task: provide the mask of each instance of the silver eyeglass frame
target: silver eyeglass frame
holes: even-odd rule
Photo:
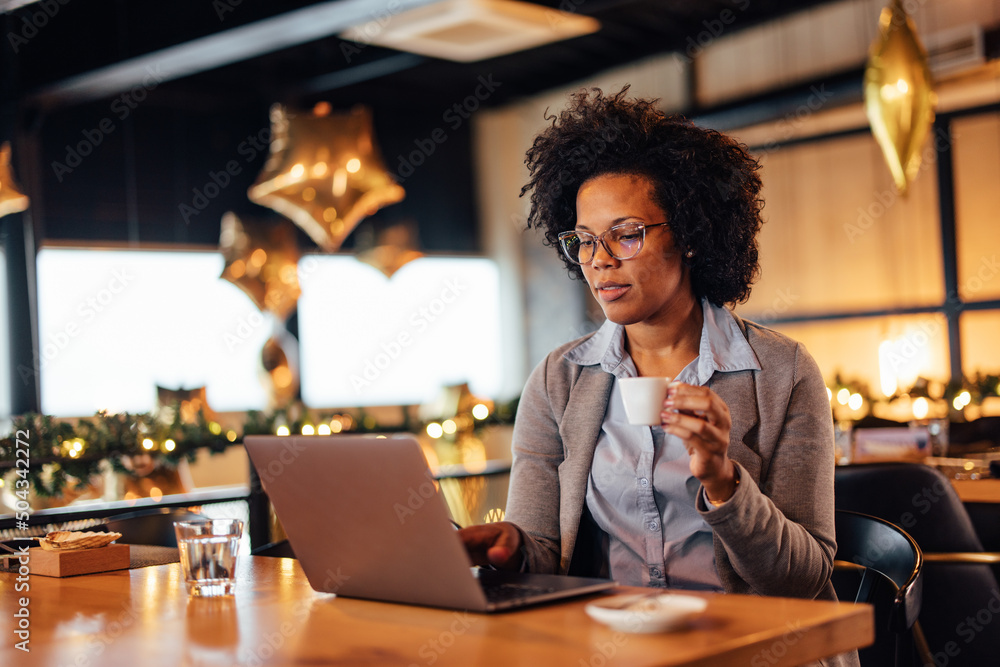
[[[625,261],[636,257],[644,246],[645,236],[645,229],[653,227],[667,225],[667,222],[649,224],[630,222],[626,222],[611,227],[601,234],[597,235],[585,231],[571,230],[560,233],[557,237],[561,249],[565,257],[575,264],[582,266],[592,263],[596,254],[596,246],[592,257],[586,263],[572,257],[566,243],[566,239],[575,236],[581,237],[586,236],[597,240],[610,256],[620,261]],[[632,254],[626,257],[619,257],[613,252],[605,240],[605,236],[617,229],[628,227],[639,227],[642,233],[637,250]]]

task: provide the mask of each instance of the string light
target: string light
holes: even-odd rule
[[[426,432],[429,437],[436,439],[441,438],[444,432],[442,425],[436,422],[432,422],[426,426]]]
[[[837,398],[838,402],[842,405],[847,405],[851,397],[851,392],[846,388],[841,388],[837,394]]]
[[[474,418],[478,420],[482,420],[486,419],[489,415],[489,408],[485,404],[479,403],[472,408],[472,414]]]
[[[276,430],[276,435],[281,436],[286,436],[290,435],[290,429],[285,425],[280,425]]]

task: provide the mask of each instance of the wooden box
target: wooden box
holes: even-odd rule
[[[121,544],[111,544],[106,546],[90,549],[59,551],[51,551],[40,548],[33,548],[29,550],[30,559],[29,570],[32,575],[56,577],[64,577],[125,569],[130,567],[130,552],[129,545]]]

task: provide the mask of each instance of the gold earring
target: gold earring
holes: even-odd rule
[[[688,250],[685,254],[686,257],[690,259],[691,258],[693,258],[694,254],[695,254],[693,250]]]

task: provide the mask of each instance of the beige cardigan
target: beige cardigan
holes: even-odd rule
[[[717,571],[726,592],[791,597],[836,599],[830,580],[835,552],[833,479],[835,462],[832,419],[825,385],[816,363],[801,344],[752,322],[744,322],[734,315],[761,364],[760,370],[715,373],[708,384],[726,403],[732,416],[729,457],[741,467],[741,483],[728,503],[711,511],[698,507],[713,531]],[[591,574],[599,572],[598,549],[593,536],[596,528],[585,509],[587,482],[614,377],[595,366],[580,366],[562,357],[582,339],[558,347],[532,371],[520,400],[513,436],[513,460],[506,518],[522,529],[528,571]],[[825,661],[826,665],[857,665],[856,652]]]

